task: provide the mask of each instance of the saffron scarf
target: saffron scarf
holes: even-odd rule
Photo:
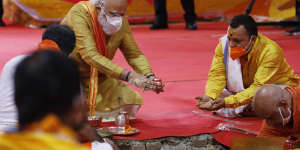
[[[107,50],[106,45],[105,36],[100,24],[99,24],[97,16],[98,16],[98,13],[96,9],[93,5],[88,2],[87,1],[84,5],[88,11],[91,20],[93,32],[96,44],[99,54],[100,54],[106,57],[107,55]],[[89,93],[88,97],[89,115],[90,116],[94,116],[95,114],[96,100],[98,93],[98,70],[92,66],[91,65],[90,74]]]

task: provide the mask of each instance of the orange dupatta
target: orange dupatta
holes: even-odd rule
[[[97,11],[93,5],[87,2],[83,4],[85,5],[87,9],[90,17],[93,29],[94,36],[97,48],[99,53],[104,56],[106,57],[107,55],[107,51],[105,38],[104,33],[97,19]],[[98,92],[98,70],[92,66],[91,65],[90,74],[89,93],[88,97],[89,115],[90,116],[94,116],[95,114],[96,100]]]

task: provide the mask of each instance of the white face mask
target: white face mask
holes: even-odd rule
[[[120,16],[111,17],[105,14],[104,9],[104,7],[101,7],[101,10],[99,14],[98,15],[98,20],[99,22],[102,26],[103,30],[107,35],[111,35],[115,33],[120,30],[120,29],[122,25],[122,17]]]
[[[278,107],[278,110],[282,119],[282,124],[283,128],[286,124],[288,124],[291,118],[291,114],[292,116],[291,111],[289,107],[288,109],[289,114],[288,117],[285,118],[283,117],[281,109]]]

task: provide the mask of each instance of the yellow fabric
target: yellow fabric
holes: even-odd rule
[[[38,26],[36,27],[43,26],[48,26],[54,23],[53,21],[43,21],[35,19],[29,14],[24,11],[11,0],[2,0],[3,4],[3,19],[9,24],[20,24],[28,26],[31,25]]]
[[[29,13],[33,18],[38,19],[49,19],[47,20],[54,19],[62,19],[68,11],[73,5],[73,3],[67,1],[61,0],[13,0],[15,4],[19,5],[17,6],[22,6],[21,8],[26,12],[34,11],[36,13]]]
[[[18,3],[18,5],[22,5],[21,9],[31,16],[30,20],[33,18],[39,21],[53,20],[62,18],[66,15],[68,11],[73,5],[77,0],[14,0],[14,3]],[[237,14],[244,13],[245,9],[251,0],[210,0],[205,1],[195,0],[195,11],[199,17],[202,16],[206,17],[227,16],[232,16]],[[285,10],[278,10],[279,7],[289,0],[261,0],[259,1],[255,1],[251,14],[257,16],[265,16],[261,19],[271,20],[284,19],[295,17],[295,6],[289,9]],[[153,4],[153,0],[128,0],[128,9],[127,13],[133,20],[138,21],[153,21],[154,8]],[[167,3],[167,8],[169,15],[169,19],[174,19],[183,18],[183,10],[180,1],[170,0]],[[5,19],[8,13],[11,15],[12,19],[12,15],[21,16],[17,18],[23,18],[22,13],[13,11],[6,5],[4,8]],[[3,0],[4,4],[8,2],[12,3],[12,0]],[[28,22],[28,17],[24,18],[22,22]],[[14,19],[15,22],[20,22],[20,19]]]
[[[83,86],[86,93],[88,93],[89,82],[90,74],[90,65],[96,68],[99,72],[99,88],[98,92],[102,93],[97,96],[97,103],[99,103],[101,101],[106,104],[110,102],[109,107],[101,107],[97,104],[97,107],[102,109],[100,110],[110,110],[119,107],[118,101],[115,99],[111,99],[110,95],[111,96],[116,95],[124,95],[119,98],[122,98],[125,104],[142,104],[142,100],[140,95],[136,92],[126,88],[128,88],[125,84],[121,84],[121,81],[114,81],[120,79],[120,74],[124,69],[113,62],[112,60],[118,48],[119,48],[125,57],[130,66],[138,73],[145,74],[153,71],[152,70],[147,59],[139,49],[137,45],[131,32],[127,17],[123,17],[123,24],[121,28],[118,32],[111,36],[106,35],[107,49],[107,57],[100,55],[96,47],[92,30],[92,25],[86,7],[83,6],[83,3],[90,3],[88,2],[79,2],[72,8],[62,22],[62,24],[66,24],[72,27],[76,35],[76,47],[73,52],[72,55],[74,59],[78,64],[80,69]],[[128,95],[133,95],[139,99],[132,99],[134,100],[127,99]],[[110,87],[110,91],[104,94],[101,90],[105,89]],[[112,84],[107,84],[101,85],[106,79],[106,82],[112,81]],[[123,87],[120,90],[115,89],[119,86]],[[108,78],[114,78],[114,80]]]
[[[240,58],[242,70],[243,83],[245,88],[245,90],[241,92],[234,95],[229,96],[225,98],[226,107],[237,107],[249,103],[254,95],[256,89],[262,85],[267,84],[282,84],[292,86],[297,86],[299,78],[287,63],[282,50],[276,43],[265,36],[261,34],[259,34],[254,46],[248,55],[244,57]],[[215,50],[215,54],[212,63],[208,76],[205,93],[209,96],[215,99],[220,96],[221,93],[225,87],[226,83],[225,73],[224,58],[221,42],[220,41]]]
[[[98,92],[98,81],[99,77],[98,74],[98,70],[96,68],[92,67],[90,69],[91,72],[90,73],[89,91],[89,93],[87,102],[89,109],[89,116],[94,116],[95,114],[95,109],[97,100]]]
[[[111,78],[107,78],[107,79],[99,84],[99,91],[98,102],[96,106],[96,111],[109,111],[118,108],[123,105],[128,104],[143,104],[142,97],[138,92],[130,88],[125,84],[121,81],[116,79]],[[102,100],[100,102],[99,99],[101,95]],[[119,98],[123,99],[119,103]]]
[[[295,7],[290,8],[283,10],[279,10],[278,8],[288,2],[292,0],[273,0],[271,4],[270,5],[269,11],[270,17],[277,18],[278,20],[282,19],[286,19],[290,17],[294,17],[295,13],[296,15],[296,11]]]
[[[0,149],[3,150],[87,150],[90,148],[80,145],[76,140],[76,136],[74,132],[68,128],[63,126],[59,121],[58,118],[53,115],[46,116],[42,121],[32,124],[28,128],[21,132],[13,133],[7,133],[0,135]]]

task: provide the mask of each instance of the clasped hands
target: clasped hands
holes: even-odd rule
[[[210,111],[219,109],[225,107],[225,102],[224,98],[218,98],[214,100],[208,96],[207,95],[204,95],[200,96],[194,98],[198,100],[199,100],[196,106],[200,109],[208,110]]]
[[[145,74],[145,76],[134,72],[129,72],[125,73],[121,72],[124,74],[126,74],[126,76],[123,75],[124,80],[131,84],[136,86],[136,87],[145,90],[143,91],[151,90],[157,93],[163,92],[164,86],[163,82],[153,74],[152,75],[147,77]],[[121,75],[122,77],[122,74]]]

